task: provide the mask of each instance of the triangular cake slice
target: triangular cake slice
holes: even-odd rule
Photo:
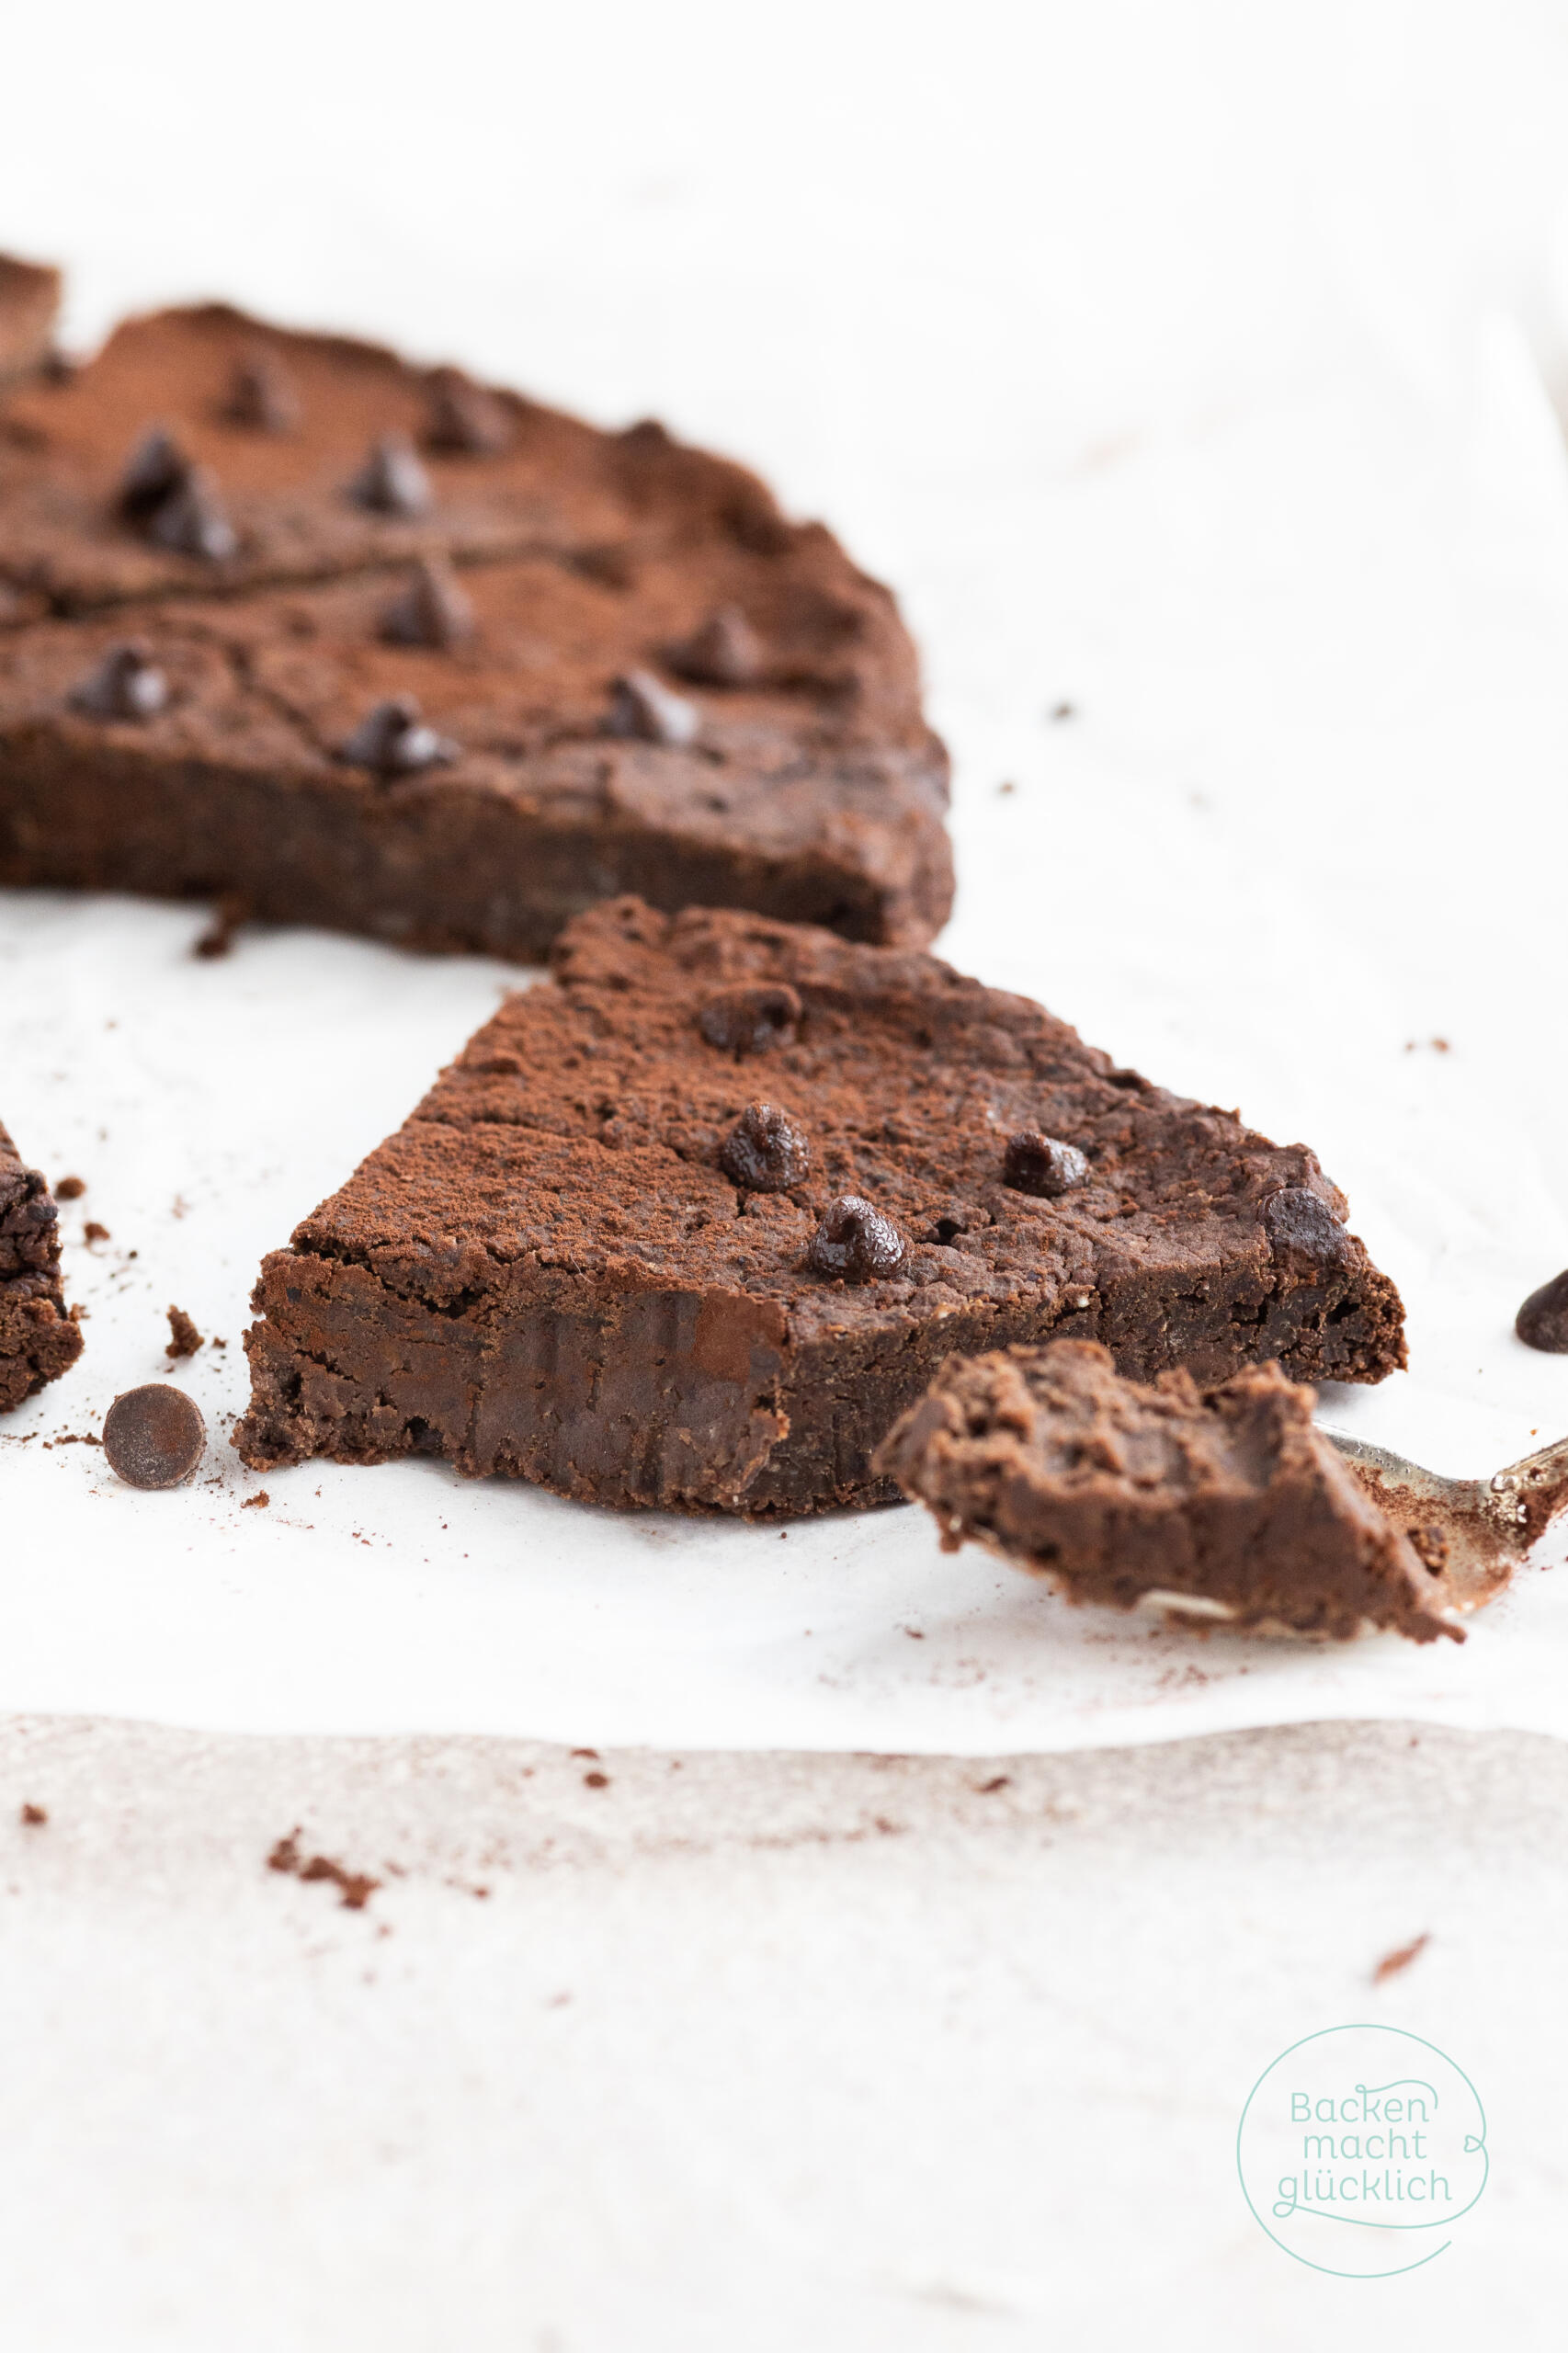
[[[916,655],[889,592],[859,572],[824,526],[789,523],[759,479],[644,422],[619,434],[366,344],[284,331],[214,305],[129,322],[85,368],[14,392],[0,421],[0,882],[222,897],[236,914],[346,928],[411,945],[537,960],[571,914],[631,888],[656,904],[736,904],[882,943],[925,945],[945,921],[952,895],[945,752],[922,718]]]
[[[66,1310],[59,1271],[60,1244],[55,1206],[43,1175],[25,1166],[6,1128],[0,1123],[0,1412],[9,1411],[68,1370],[81,1353],[82,1339],[74,1311]]]
[[[248,1341],[254,1392],[235,1439],[247,1463],[269,1469],[320,1454],[362,1462],[426,1449],[472,1474],[507,1472],[599,1503],[784,1514],[893,1499],[895,1482],[872,1469],[873,1450],[947,1357],[1069,1332],[1105,1340],[1124,1372],[1144,1379],[1183,1364],[1206,1381],[1267,1357],[1306,1378],[1374,1381],[1404,1361],[1398,1294],[1342,1223],[1345,1203],[1304,1146],[1276,1146],[1227,1113],[1178,1098],[1110,1062],[1034,1003],[984,987],[928,956],[846,943],[823,930],[697,908],[671,917],[623,899],[578,918],[558,942],[553,979],[507,1001],[410,1118],[262,1268]]]
[[[1253,1366],[1200,1387],[1187,1370],[1164,1371],[1151,1386],[1122,1379],[1108,1350],[1092,1343],[1063,1339],[946,1362],[926,1396],[901,1418],[880,1451],[878,1464],[937,1518],[948,1550],[970,1539],[1049,1580],[1071,1600],[1127,1609],[1150,1603],[1181,1619],[1346,1639],[1365,1628],[1392,1629],[1418,1642],[1461,1636],[1437,1552],[1382,1515],[1331,1443],[1312,1426],[1312,1392],[1291,1382],[1275,1363]]]

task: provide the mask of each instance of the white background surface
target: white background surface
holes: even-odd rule
[[[294,1474],[243,1515],[244,1473],[174,1500],[107,1492],[90,1449],[41,1449],[158,1366],[168,1299],[231,1343],[184,1371],[215,1420],[242,1401],[236,1337],[255,1259],[394,1120],[494,998],[494,968],[408,963],[353,942],[250,938],[228,965],[187,962],[192,915],[29,899],[0,907],[0,1107],[40,1161],[93,1180],[67,1231],[91,1353],[0,1449],[0,1704],[264,1726],[597,1725],[608,1788],[561,1753],[6,1723],[0,1828],[0,2269],[7,2337],[32,2353],[358,2353],[1043,2347],[1553,2347],[1562,2337],[1563,1786],[1559,1750],[1517,1736],[1331,1727],[1020,1763],[611,1755],[609,1736],[1011,1746],[1357,1705],[1544,1723],[1566,1684],[1562,1570],[1532,1578],[1452,1656],[1369,1644],[1333,1661],[1122,1636],[969,1559],[941,1563],[911,1513],[778,1538],[625,1523],[406,1470]],[[1519,1297],[1568,1258],[1561,1035],[1568,512],[1551,399],[1564,375],[1568,72],[1562,10],[1508,1],[989,6],[268,7],[86,5],[4,17],[0,241],[69,261],[82,341],[129,304],[213,291],[468,359],[614,423],[647,411],[754,460],[901,589],[958,762],[955,961],[1042,995],[1117,1053],[1319,1149],[1411,1306],[1413,1371],[1334,1415],[1451,1470],[1485,1470],[1568,1424],[1568,1364],[1515,1347]],[[1471,2073],[1492,2117],[1493,2182],[1466,2237],[1427,2274],[1378,2290],[1307,2276],[1256,2230],[1230,2171],[1235,2117],[1256,2073],[1300,2035],[1359,2013],[1427,2033]],[[261,1865],[293,1823],[386,1884],[363,1915]],[[1422,1959],[1374,1991],[1373,1959],[1427,1930]]]
[[[960,899],[943,947],[959,964],[1040,996],[1124,1060],[1319,1151],[1410,1306],[1411,1373],[1329,1402],[1331,1416],[1449,1471],[1486,1472],[1568,1427],[1568,1367],[1512,1339],[1517,1301],[1568,1259],[1568,1099],[1561,1072],[1561,877],[1568,837],[1568,476],[1553,413],[1568,52],[1548,13],[1355,7],[1299,28],[1284,8],[1046,10],[795,10],[787,24],[692,6],[662,12],[270,12],[264,37],[171,7],[131,20],[101,9],[70,69],[42,18],[12,33],[15,85],[37,90],[0,163],[6,236],[72,267],[71,333],[85,343],[128,305],[212,290],[460,357],[615,422],[645,409],[753,460],[899,586],[927,655],[934,718],[953,743]],[[512,1485],[467,1489],[430,1464],[280,1473],[267,1514],[222,1442],[199,1489],[150,1499],[120,1491],[87,1448],[45,1452],[49,1434],[95,1428],[118,1390],[159,1372],[170,1299],[231,1344],[182,1370],[222,1432],[244,1395],[238,1340],[256,1261],[406,1110],[494,999],[500,966],[426,963],[310,934],[248,935],[228,964],[191,962],[192,914],[13,894],[0,902],[0,1054],[6,1116],[31,1157],[91,1182],[67,1223],[72,1288],[93,1310],[83,1366],[6,1427],[4,1706],[94,1709],[246,1730],[482,1730],[576,1739],[976,1750],[1158,1737],[1221,1725],[1379,1710],[1568,1732],[1568,1585],[1532,1572],[1462,1650],[1297,1654],[1087,1620],[979,1558],[945,1562],[914,1511],[777,1532],[595,1515]],[[70,170],[47,91],[70,70]]]

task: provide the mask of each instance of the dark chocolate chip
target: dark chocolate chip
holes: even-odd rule
[[[440,561],[420,561],[404,590],[383,608],[379,619],[379,635],[387,642],[446,650],[473,639],[475,627],[472,608],[450,567]]]
[[[678,674],[696,682],[722,688],[739,688],[756,682],[762,672],[765,661],[762,644],[741,608],[733,604],[720,608],[693,635],[673,650],[670,662]]]
[[[721,1147],[720,1161],[724,1173],[739,1187],[757,1192],[782,1192],[804,1182],[810,1174],[811,1154],[808,1133],[780,1108],[756,1100],[748,1106]]]
[[[717,993],[704,1005],[699,1018],[700,1032],[707,1043],[738,1057],[766,1053],[777,1046],[792,1042],[804,1008],[797,992],[786,983],[735,986]]]
[[[170,693],[165,674],[153,664],[148,647],[141,642],[128,642],[108,648],[94,671],[70,693],[70,707],[83,715],[103,719],[143,720],[164,710]]]
[[[646,671],[630,672],[615,681],[609,710],[604,723],[604,732],[612,736],[640,739],[666,745],[684,746],[694,741],[700,725],[700,715],[693,704],[667,690]]]
[[[150,538],[173,551],[199,557],[210,562],[222,562],[233,554],[238,544],[237,536],[225,513],[212,476],[204,469],[188,468],[180,483],[152,514],[147,528]]]
[[[230,423],[278,437],[290,434],[298,428],[301,416],[301,403],[291,374],[276,357],[264,350],[256,350],[235,367],[222,414]]]
[[[173,494],[184,486],[190,472],[190,462],[164,426],[154,426],[146,433],[131,453],[121,475],[119,495],[119,510],[127,520],[144,524]]]
[[[182,1390],[166,1383],[147,1383],[123,1393],[113,1402],[103,1427],[102,1444],[108,1464],[123,1482],[141,1489],[167,1489],[180,1484],[191,1475],[204,1456],[206,1438],[204,1420],[193,1400]]]
[[[346,763],[364,767],[384,777],[414,773],[434,765],[450,763],[460,756],[460,747],[420,722],[419,704],[412,696],[403,696],[376,704],[340,748],[339,756]]]
[[[1300,1271],[1310,1273],[1341,1263],[1347,1252],[1348,1236],[1318,1195],[1306,1188],[1291,1187],[1273,1194],[1263,1204],[1262,1221],[1275,1259]]]
[[[433,501],[429,480],[411,444],[403,436],[388,435],[374,442],[360,470],[347,486],[347,495],[359,506],[379,514],[407,518],[425,515]]]
[[[513,438],[512,420],[501,400],[452,368],[436,369],[427,382],[428,414],[424,438],[427,447],[439,451],[482,456],[502,455],[510,446]]]
[[[1008,1139],[1004,1156],[1003,1181],[1007,1187],[1036,1197],[1056,1198],[1086,1182],[1090,1167],[1083,1152],[1070,1143],[1048,1137],[1033,1129],[1018,1131]]]
[[[1520,1307],[1516,1321],[1516,1333],[1523,1343],[1541,1352],[1568,1354],[1568,1268],[1532,1293]]]
[[[904,1263],[909,1245],[898,1227],[868,1201],[857,1196],[840,1196],[828,1205],[808,1252],[807,1266],[813,1272],[856,1283],[895,1275]]]

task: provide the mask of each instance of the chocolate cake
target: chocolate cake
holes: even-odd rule
[[[82,1341],[75,1313],[65,1308],[59,1270],[60,1246],[55,1207],[42,1174],[24,1166],[6,1130],[0,1124],[0,1412],[7,1412],[68,1370],[81,1353]]]
[[[528,401],[344,338],[286,333],[215,305],[132,321],[70,380],[21,387],[0,415],[0,881],[217,897],[261,918],[336,926],[416,946],[537,959],[571,914],[629,888],[667,908],[704,901],[812,920],[867,941],[923,945],[945,921],[952,892],[944,752],[921,718],[915,654],[888,593],[856,569],[823,526],[789,524],[759,480],[646,424],[608,434]]]
[[[1417,1642],[1464,1637],[1450,1617],[1440,1567],[1429,1566],[1407,1534],[1380,1513],[1331,1443],[1312,1427],[1312,1391],[1290,1381],[1276,1362],[1254,1365],[1201,1386],[1185,1368],[1161,1372],[1150,1386],[1122,1377],[1109,1350],[1090,1341],[1064,1340],[947,1361],[924,1398],[900,1419],[879,1451],[877,1465],[935,1515],[948,1550],[969,1539],[1051,1580],[1069,1599],[1127,1609],[1151,1600],[1177,1615],[1346,1639],[1365,1627],[1392,1628]]]
[[[368,1462],[417,1450],[442,1454],[467,1474],[505,1472],[599,1503],[788,1514],[894,1499],[894,1479],[872,1467],[873,1449],[948,1356],[1070,1332],[1105,1340],[1123,1373],[1146,1380],[1178,1365],[1210,1382],[1259,1358],[1280,1358],[1301,1377],[1374,1381],[1404,1361],[1399,1297],[1342,1222],[1346,1203],[1304,1146],[1283,1147],[1115,1065],[1035,1004],[983,987],[933,959],[727,911],[664,915],[626,898],[577,918],[557,942],[552,980],[508,1000],[396,1133],[263,1265],[248,1339],[254,1394],[235,1440],[248,1464],[268,1470],[319,1455]]]
[[[0,253],[0,391],[40,368],[50,355],[61,293],[61,279],[59,270]]]

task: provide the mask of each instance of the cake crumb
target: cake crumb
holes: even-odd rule
[[[46,1825],[49,1820],[47,1809],[33,1802],[28,1802],[22,1804],[19,1811],[19,1821],[25,1826],[33,1827]]]
[[[236,896],[226,894],[217,900],[210,924],[194,940],[191,950],[192,957],[206,960],[223,958],[231,953],[235,935],[246,918],[245,902]]]
[[[305,1859],[299,1849],[300,1828],[299,1824],[289,1834],[278,1840],[267,1857],[267,1867],[273,1871],[297,1876],[303,1881],[327,1881],[341,1889],[341,1908],[362,1909],[382,1882],[369,1874],[352,1871],[336,1860],[319,1854]]]
[[[54,1188],[55,1198],[59,1200],[72,1200],[79,1198],[87,1190],[85,1181],[77,1175],[69,1175],[61,1178]]]
[[[270,1501],[268,1491],[262,1489],[243,1502],[240,1508],[267,1508]]]
[[[1424,1932],[1407,1945],[1391,1950],[1378,1962],[1371,1975],[1371,1983],[1376,1985],[1406,1970],[1415,1960],[1430,1941],[1430,1932]]]
[[[84,1240],[90,1245],[101,1242],[107,1242],[111,1238],[109,1229],[97,1221],[88,1220],[84,1226]]]
[[[184,1358],[194,1355],[204,1345],[202,1336],[191,1317],[181,1307],[172,1304],[166,1309],[171,1336],[165,1346],[165,1354],[172,1358]]]

